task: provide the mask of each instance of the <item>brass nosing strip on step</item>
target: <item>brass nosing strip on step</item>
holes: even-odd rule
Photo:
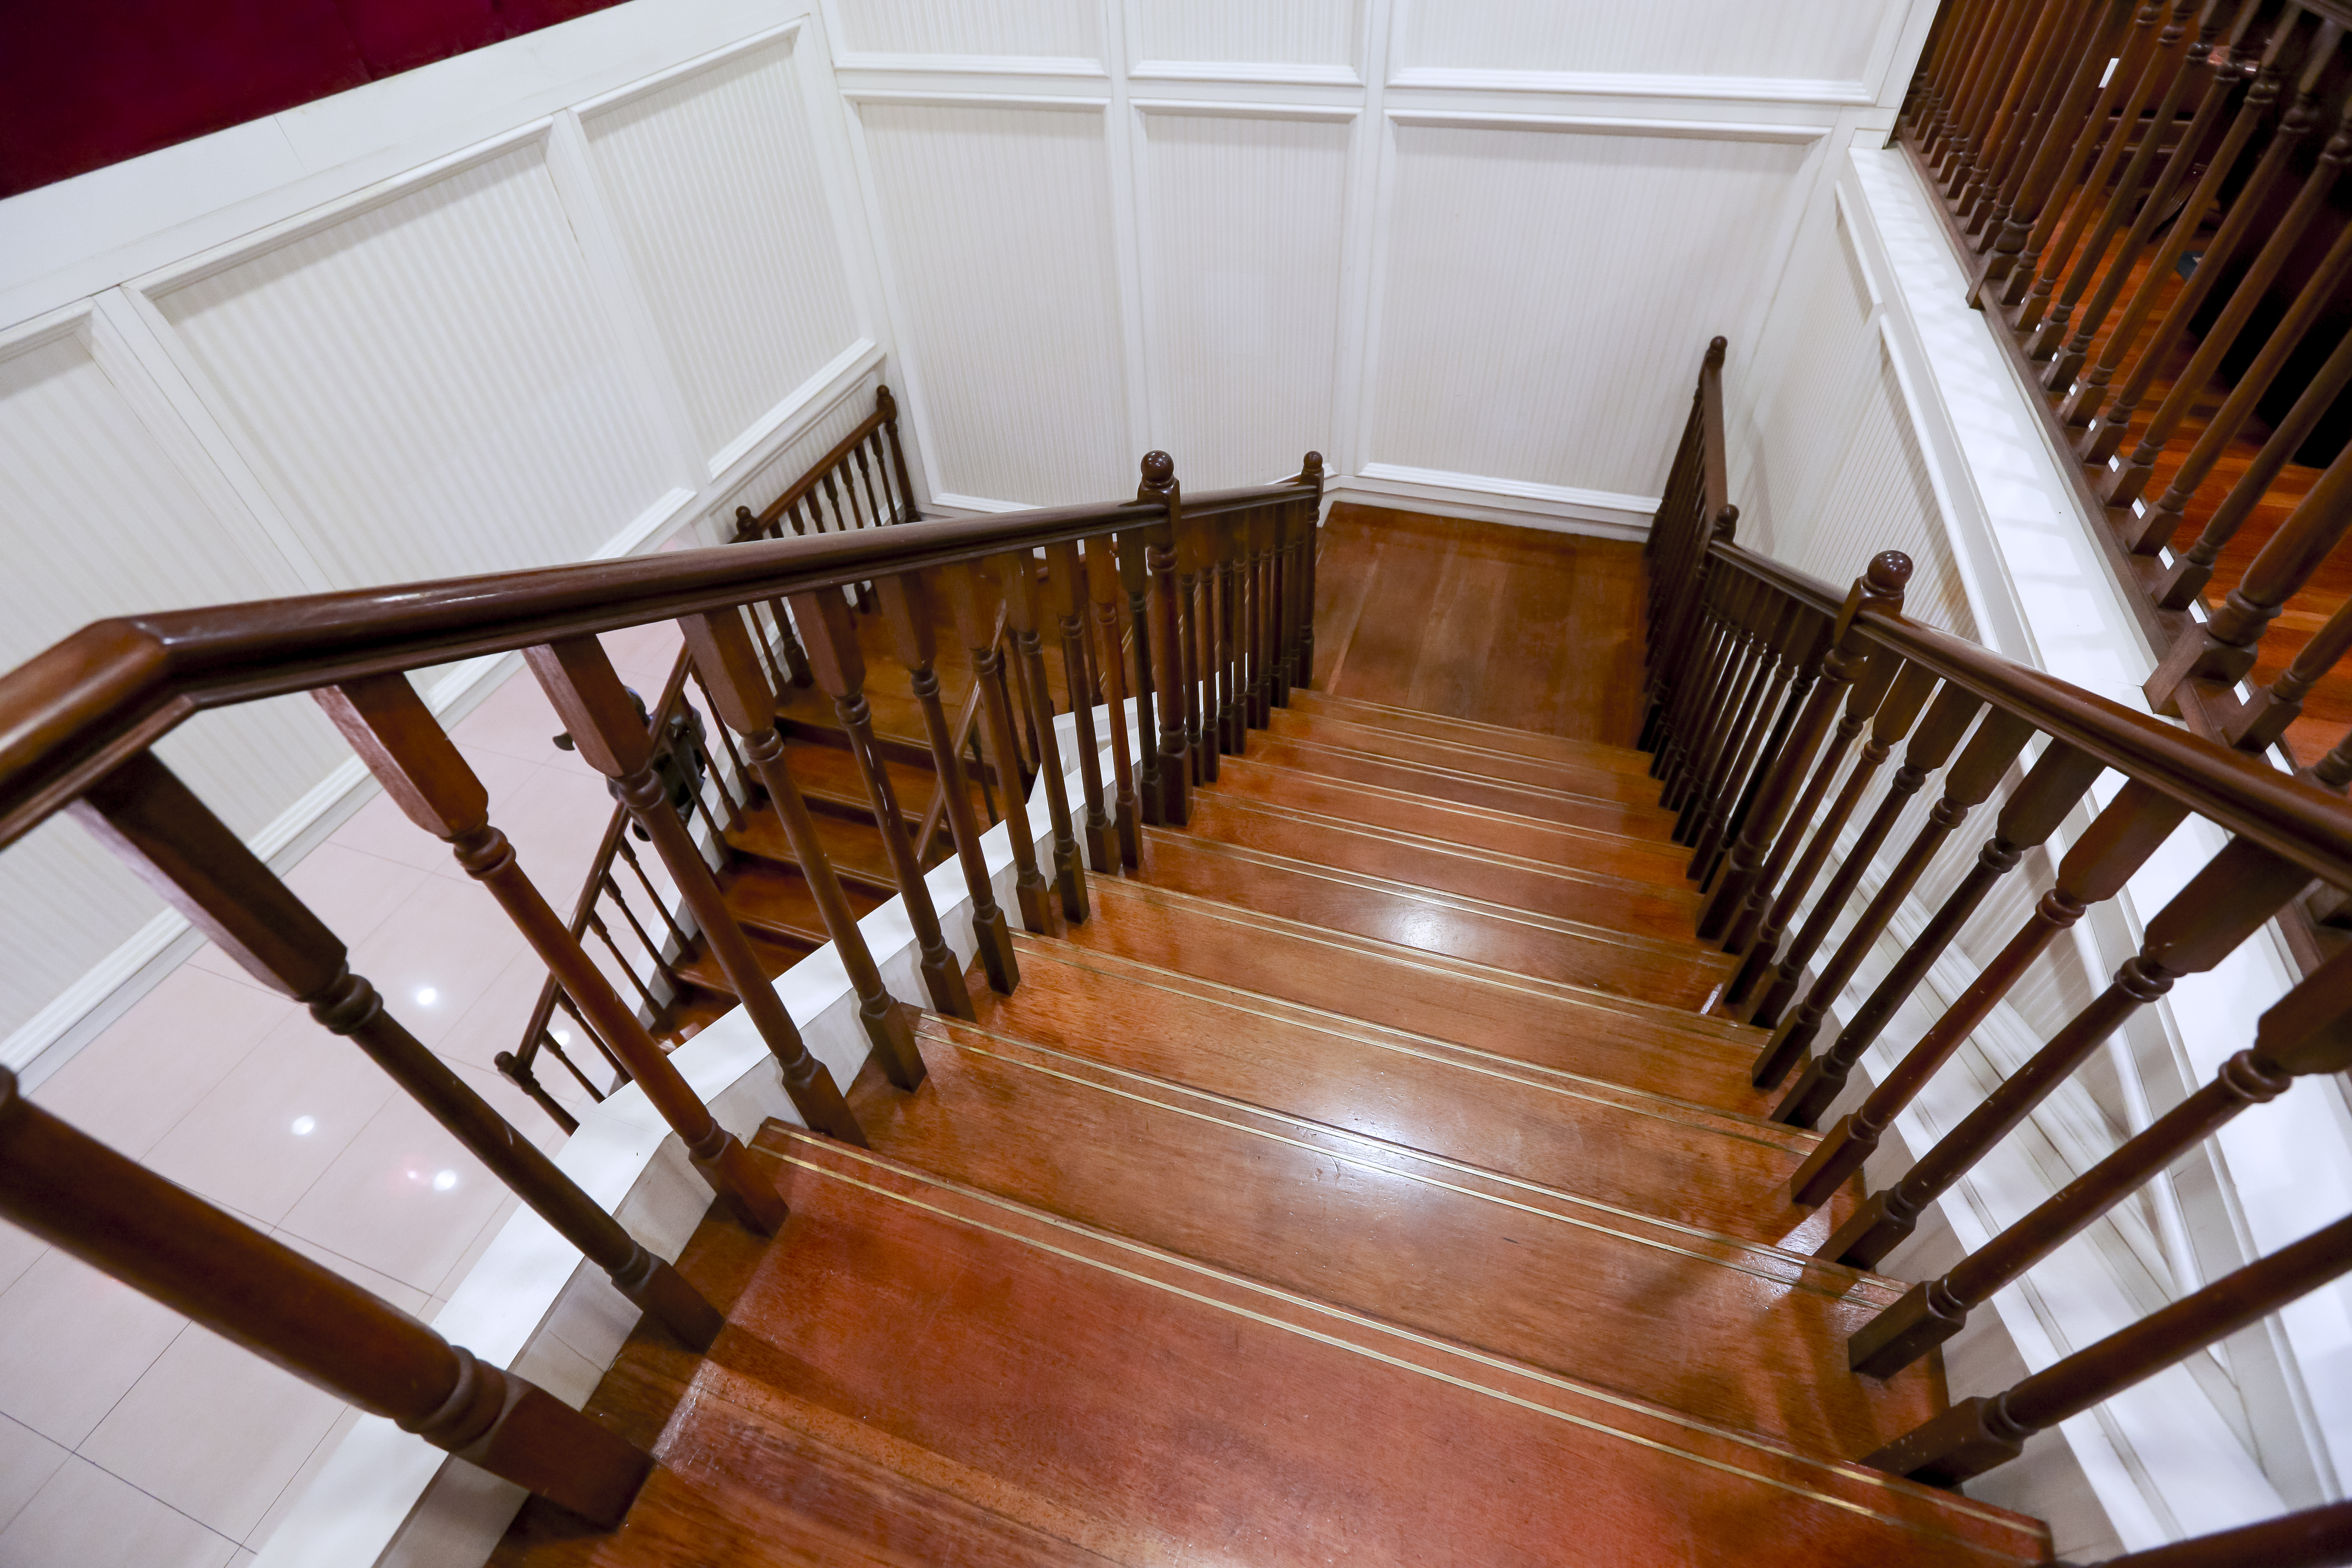
[[[1186,985],[1196,985],[1283,1006],[1297,1005],[1216,982],[1202,981],[1110,954],[1118,969],[1098,967],[1069,954],[1091,952],[1062,943],[1068,952],[1056,952],[1032,937],[1018,942],[1019,950],[1066,967],[1176,995],[1184,995],[1245,1015],[1321,1033],[1362,1045],[1657,1120],[1674,1125],[1740,1141],[1801,1158],[1820,1143],[1821,1133],[1788,1127],[1556,1068],[1545,1068],[1511,1058],[1313,1009],[1321,1016],[1415,1042],[1412,1046],[1345,1028],[1288,1017],[1267,1008],[1186,990]],[[1452,1052],[1461,1052],[1530,1072],[1538,1072],[1607,1091],[1596,1093],[1520,1078],[1514,1071],[1453,1059]],[[1616,1097],[1661,1102],[1706,1118],[1702,1121],[1619,1100]],[[1150,974],[1125,973],[1125,966],[1150,969]],[[1186,984],[1179,985],[1151,975],[1171,975]]]
[[[1780,1458],[1800,1468],[1834,1472],[1851,1483],[1912,1497],[2020,1535],[2031,1534],[2013,1520],[1958,1497],[1843,1460],[1825,1459],[1737,1429],[1718,1427],[1686,1415],[1286,1290],[956,1184],[909,1171],[863,1151],[788,1126],[787,1135],[843,1158],[1011,1213],[1035,1224],[1152,1259],[1167,1268],[1219,1280],[1235,1289],[1264,1296],[1442,1354],[1479,1364],[1601,1405]],[[811,1173],[1014,1243],[1205,1307],[1597,1433],[1974,1552],[2023,1563],[2043,1561],[1970,1540],[1921,1522],[1632,1432],[1363,1344],[1129,1268],[847,1173],[817,1162],[785,1154],[782,1160]]]
[[[1624,802],[1528,782],[1466,772],[1423,761],[1398,758],[1297,735],[1267,731],[1269,738],[1283,744],[1349,756],[1469,783],[1518,791],[1559,801],[1614,809],[1671,816],[1661,805]]]
[[[1551,821],[1493,807],[1447,800],[1397,788],[1292,767],[1244,753],[1222,758],[1221,768],[1237,763],[1291,777],[1311,779],[1322,786],[1351,793],[1372,795],[1450,814],[1480,818],[1503,826],[1520,826],[1540,832],[1561,834],[1586,840],[1603,840],[1633,849],[1687,859],[1681,846],[1602,829]],[[1213,782],[1195,786],[1195,793],[1211,794],[1225,799],[1247,799]]]
[[[1250,811],[1272,819],[1302,819],[1324,829],[1379,842],[1448,855],[1475,864],[1524,871],[1603,889],[1687,899],[1696,907],[1700,896],[1689,888],[1673,888],[1604,873],[1550,864],[1538,859],[1476,846],[1466,846],[1404,830],[1364,825],[1304,808],[1227,794],[1205,785],[1200,793],[1214,795],[1219,805],[1231,809]]]
[[[1277,930],[1297,940],[1359,954],[1430,974],[1464,979],[1527,995],[1650,1020],[1678,1031],[1694,1025],[1700,1037],[1752,1050],[1765,1032],[1748,1025],[1576,984],[1524,974],[1475,960],[1430,952],[1379,939],[1344,932],[1108,873],[1088,872],[1089,888],[1098,893],[1107,890],[1189,910],[1230,924]]]
[[[1719,967],[1727,972],[1735,965],[1728,954],[1657,938],[1651,938],[1434,889],[1333,868],[1169,829],[1147,826],[1146,837],[1192,847],[1240,860],[1335,883],[1489,917],[1552,934],[1645,952],[1705,967]]]
[[[925,1015],[941,1027],[935,1035],[960,1050],[1011,1060],[957,1037],[971,1033],[1110,1075],[1181,1094],[1432,1165],[1543,1195],[1553,1200],[1776,1260],[1801,1279],[1823,1273],[1876,1286],[1891,1299],[1906,1288],[1902,1282],[1764,1242],[1715,1231],[1692,1223],[1663,1217],[1443,1154],[1422,1150],[1210,1089],[1190,1086],[938,1015]],[[1597,1223],[1556,1215],[1564,1222],[1671,1252],[1683,1252],[1670,1244],[1616,1232]],[[1797,1282],[1785,1277],[1715,1259],[1705,1260],[1790,1285]],[[1800,1287],[1840,1300],[1851,1292],[1806,1284]],[[1090,1085],[1107,1093],[1124,1093],[1107,1085]],[[1290,1142],[1279,1135],[1260,1132],[1260,1136]],[[1412,1177],[1439,1185],[1433,1178]],[[1340,1159],[1328,1149],[1318,1152]]]
[[[1542,767],[1575,769],[1622,777],[1646,777],[1646,771],[1642,773],[1622,773],[1618,770],[1586,766],[1571,762],[1565,762],[1456,741],[1413,735],[1409,732],[1382,729],[1378,726],[1358,722],[1340,715],[1313,715],[1301,713],[1289,716],[1307,723],[1322,722],[1433,745],[1440,745],[1485,757]],[[1312,737],[1284,733],[1270,727],[1267,732],[1285,740],[1307,740],[1311,743],[1326,745],[1334,750],[1359,751],[1359,747],[1317,740]]]
[[[1314,717],[1314,703],[1328,702],[1445,725],[1464,727],[1495,734],[1519,735],[1621,752],[1632,757],[1645,758],[1651,755],[1635,748],[1523,729],[1361,699],[1342,697],[1311,688],[1305,688],[1292,693],[1294,700],[1302,693],[1311,700],[1302,715]],[[1344,714],[1332,714],[1339,721],[1349,721]],[[1285,707],[1281,711],[1303,711]],[[1547,761],[1551,759],[1535,757],[1531,760]]]

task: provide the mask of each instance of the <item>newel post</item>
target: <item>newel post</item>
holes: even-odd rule
[[[1190,747],[1185,722],[1185,678],[1177,575],[1177,541],[1181,529],[1181,496],[1170,455],[1157,450],[1143,458],[1138,500],[1163,504],[1168,521],[1146,534],[1145,563],[1150,578],[1151,603],[1150,644],[1158,667],[1155,673],[1160,724],[1157,752],[1161,792],[1160,822],[1182,827],[1189,820]]]

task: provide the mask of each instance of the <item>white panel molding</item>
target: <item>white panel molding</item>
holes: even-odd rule
[[[1352,105],[1328,105],[1262,101],[1256,100],[1140,98],[1129,98],[1129,107],[1148,115],[1249,119],[1281,119],[1334,122],[1352,121],[1362,117],[1361,108]]]
[[[1683,121],[1622,116],[1524,113],[1471,110],[1397,108],[1386,110],[1387,118],[1394,124],[1464,130],[1548,131],[1580,134],[1799,143],[1824,141],[1834,128],[1831,125],[1701,120]]]
[[[1644,538],[1661,498],[1599,491],[1374,462],[1361,465],[1353,475],[1339,479],[1333,486],[1344,498],[1378,505],[1411,501],[1444,507],[1448,512],[1550,531],[1631,540]]]
[[[1391,73],[1388,84],[1398,89],[1642,99],[1692,100],[1738,102],[1776,102],[1830,106],[1869,105],[1877,101],[1874,89],[1864,80],[1820,79],[1420,67],[1404,67]]]
[[[1352,68],[1342,66],[1292,65],[1227,61],[1141,60],[1126,73],[1130,80],[1189,81],[1361,88],[1363,80]]]
[[[1108,73],[1100,60],[1073,57],[1034,57],[958,54],[898,54],[848,50],[835,56],[835,68],[842,71],[898,72],[929,75],[1062,77],[1107,79]]]

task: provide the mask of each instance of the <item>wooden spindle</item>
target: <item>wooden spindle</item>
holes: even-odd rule
[[[1742,625],[1744,639],[1739,668],[1707,727],[1706,739],[1680,792],[1679,815],[1673,837],[1678,843],[1696,844],[1704,817],[1727,786],[1727,775],[1743,739],[1763,716],[1759,710],[1780,663],[1779,642],[1799,611],[1795,604],[1759,584],[1751,588]]]
[[[1085,561],[1086,586],[1097,638],[1097,658],[1102,676],[1114,769],[1113,827],[1119,864],[1130,871],[1139,865],[1140,834],[1134,768],[1130,753],[1118,613],[1121,588],[1116,547],[1109,535],[1097,535],[1086,541]],[[1150,717],[1139,713],[1139,731],[1149,733]]]
[[[1678,813],[1675,833],[1679,842],[1680,813],[1718,742],[1721,731],[1751,674],[1755,636],[1754,611],[1763,592],[1762,584],[1741,574],[1714,574],[1711,587],[1713,634],[1701,661],[1699,679],[1691,684],[1690,694],[1668,727],[1669,741],[1661,784],[1660,805]]]
[[[1690,879],[1704,888],[1711,884],[1727,833],[1737,830],[1763,781],[1759,775],[1759,756],[1767,769],[1787,742],[1788,731],[1801,711],[1818,676],[1826,624],[1812,609],[1790,599],[1774,641],[1776,663],[1755,714],[1720,784],[1701,808],[1689,868]]]
[[[2275,681],[2257,691],[2224,729],[2229,743],[2242,750],[2259,752],[2275,744],[2302,712],[2304,701],[2316,683],[2352,650],[2352,599],[2346,600],[2307,641]]]
[[[1213,628],[1209,625],[1213,599],[1213,520],[1185,518],[1177,539],[1180,605],[1183,615],[1182,635],[1184,718],[1192,783],[1196,785],[1215,781],[1218,772],[1214,728]]]
[[[2044,5],[1985,144],[1988,154],[1956,197],[1956,209],[1965,233],[1980,252],[1998,232],[2000,219],[2013,205],[2048,123],[2053,117],[2076,65],[2089,54],[2088,37],[2105,18],[2108,3]]]
[[[2028,721],[1996,709],[1988,715],[1947,775],[1945,792],[1808,996],[1780,1026],[1780,1033],[1801,1051],[1809,1049],[1828,1008],[1850,984],[1870,945],[1874,943],[1948,839],[1961,826],[1969,812],[1988,798],[2034,731]],[[1869,1036],[1843,1032],[1830,1050],[1813,1058],[1772,1114],[1773,1121],[1805,1128],[1813,1128],[1843,1090]],[[1913,942],[1901,962],[1909,963],[1919,944]]]
[[[1084,807],[1083,830],[1087,864],[1098,873],[1115,870],[1119,863],[1111,818],[1107,807],[1100,773],[1100,753],[1094,720],[1097,695],[1093,667],[1087,654],[1087,608],[1089,592],[1077,542],[1064,542],[1047,547],[1048,575],[1045,609],[1059,627],[1066,685],[1069,689]],[[1108,719],[1113,730],[1121,727],[1118,717]]]
[[[722,1128],[521,868],[509,842],[488,819],[488,791],[404,675],[393,673],[353,680],[314,693],[339,730],[404,813],[421,828],[449,844],[459,864],[491,893],[583,1015],[582,1021],[618,1057],[621,1067],[683,1142],[692,1163],[740,1223],[763,1235],[773,1235],[784,1219],[784,1205],[773,1183],[752,1164],[739,1140]]]
[[[846,601],[831,588],[793,596],[793,608],[802,623],[815,679],[832,699],[856,764],[916,941],[919,970],[935,1010],[967,1021],[977,1018],[958,959],[945,939],[918,853],[907,832],[905,818],[873,731],[869,704],[864,695],[865,668],[862,650]],[[881,1005],[867,1003],[862,973],[873,965],[863,934],[827,863],[824,877],[832,882],[845,929],[864,960],[848,967],[861,992],[861,1017],[873,1016],[887,1035],[875,1037],[886,1062],[910,1058],[919,1062],[903,1011],[882,991],[878,972],[872,980]],[[707,628],[717,620],[719,641],[730,641],[725,613],[694,619]],[[849,951],[832,925],[832,904],[822,892],[817,899],[836,944]],[[814,890],[819,879],[806,863],[799,838],[792,840]],[[785,771],[780,745],[762,773]],[[809,848],[824,855],[811,822]],[[792,814],[784,814],[790,835]]]
[[[661,1005],[632,963],[625,956],[600,916],[591,907],[584,917],[588,930],[598,938],[637,992],[650,1015],[660,1012]],[[667,971],[667,964],[656,954],[655,961],[657,971]],[[641,942],[644,939],[641,927],[638,931]],[[625,903],[622,908],[625,914],[629,913]],[[677,988],[672,984],[672,994]]]
[[[2010,79],[2002,68],[2014,58],[2021,29],[2034,14],[2033,0],[1997,0],[1996,8],[1955,90],[1953,107],[1947,119],[1947,130],[1937,145],[1933,176],[1948,198],[1957,194],[1976,164],[1993,108]]]
[[[1976,862],[1862,1006],[1852,1016],[1822,1060],[1835,1059],[1852,1068],[1998,883],[2021,861],[2024,853],[2046,841],[2103,770],[2095,758],[2053,741],[2005,804]],[[1843,1117],[1790,1180],[1792,1202],[1809,1206],[1826,1202],[1874,1152],[1884,1131],[1908,1098],[1909,1086],[1895,1081],[1903,1073],[1918,1071],[1907,1062],[1861,1107]],[[1943,1057],[1930,1053],[1928,1059],[1940,1066]]]
[[[2064,89],[2036,128],[2032,154],[2019,161],[2023,172],[2013,196],[1998,204],[1982,231],[1986,265],[1979,292],[2012,282],[2015,290],[2001,289],[2003,302],[2013,305],[2023,297],[2040,257],[2067,204],[2052,198],[2053,190],[2095,155],[2116,102],[2138,74],[2161,7],[2152,0],[2105,0],[2082,25],[2087,47],[2078,47]],[[2132,45],[2123,45],[2126,26],[2136,17],[2141,22]]]
[[[1872,1196],[1837,1232],[1821,1253],[1857,1267],[1873,1267],[1910,1233],[1926,1205],[1947,1191],[2140,1008],[2159,999],[2180,976],[2208,971],[2252,933],[2308,881],[2308,875],[2246,839],[2233,839],[2147,924],[2141,951],[2120,966],[2109,986],[1925,1154],[1895,1185]],[[2106,840],[2101,872],[2128,854],[2166,815],[2160,812],[2117,824]],[[2062,905],[2036,917],[2052,924],[2072,923]]]
[[[525,658],[572,737],[583,760],[618,784],[621,800],[655,844],[739,1003],[780,1065],[784,1089],[808,1127],[862,1147],[865,1138],[827,1068],[809,1052],[703,859],[672,808],[652,763],[653,750],[601,645],[592,637],[578,637],[530,648]],[[760,735],[746,734],[756,760]],[[771,721],[761,732],[772,745],[776,737]]]
[[[1847,933],[1804,996],[1783,1018],[1780,1012],[1793,997],[1801,971],[1859,888],[1862,876],[1928,775],[1942,768],[1983,706],[1979,699],[1954,686],[1945,686],[1908,741],[1903,763],[1812,911],[1769,989],[1761,996],[1755,1016],[1771,1016],[1776,1030],[1754,1063],[1751,1079],[1759,1089],[1776,1086],[1809,1049],[1828,1007],[1842,992],[1909,887],[1891,899],[1885,895],[1906,871],[1914,881],[1967,810],[1985,798],[2031,732],[2023,724],[2003,724],[1981,758],[1982,767],[1947,789],[1948,810],[1934,810],[1911,849],[1921,858],[1914,865],[1908,853]]]
[[[349,970],[347,949],[299,899],[152,752],[141,752],[124,761],[86,789],[68,809],[96,837],[239,964],[270,988],[302,1003],[328,1031],[351,1039],[496,1176],[611,1279],[615,1288],[689,1346],[707,1349],[721,1325],[719,1314],[669,1265],[646,1251],[621,1226],[389,1014],[373,985]]]
[[[1004,913],[995,900],[953,731],[944,711],[936,674],[935,613],[929,576],[915,571],[881,579],[877,585],[881,605],[898,658],[909,672],[910,687],[923,712],[927,736],[944,799],[944,813],[971,899],[973,938],[992,990],[1010,995],[1018,984],[1019,968]]]
[[[541,1048],[554,1056],[593,1100],[600,1103],[606,1098],[605,1093],[588,1079],[564,1051],[550,1031],[542,1030],[541,1034]]]
[[[494,1067],[519,1088],[555,1121],[567,1136],[577,1131],[579,1124],[576,1119],[547,1091],[530,1067],[511,1052],[500,1051],[494,1058]]]
[[[0,1068],[0,1215],[33,1235],[338,1398],[607,1529],[618,1525],[652,1468],[652,1459],[627,1441],[524,1379],[485,1363],[367,1291],[90,1138],[23,1098],[14,1073]]]
[[[689,944],[689,937],[678,924],[665,898],[656,889],[625,833],[615,838],[615,851],[619,858],[632,870],[676,945],[675,951],[682,952]],[[631,923],[665,981],[676,990],[679,983],[662,949],[647,937],[625,896],[608,870],[602,879],[603,889]]]
[[[881,429],[887,435],[892,468],[906,500],[907,511],[904,521],[919,521],[922,515],[916,505],[914,489],[900,439],[896,400],[887,384],[877,387],[877,410],[882,420]]]
[[[744,830],[745,823],[737,802],[724,777],[715,779],[726,812],[728,832],[740,834]],[[749,778],[742,757],[737,747],[730,731],[723,724],[719,727],[723,748],[738,778]],[[689,661],[689,673],[705,698],[705,705],[716,710],[710,698],[709,689],[699,669]],[[774,688],[769,684],[767,667],[754,653],[755,673],[762,688],[770,692],[772,704]],[[691,770],[681,765],[681,770],[691,774]],[[696,793],[698,797],[702,793],[697,784]],[[758,639],[750,639],[755,646]]]
[[[1147,564],[1149,531],[1128,531],[1115,537],[1115,553],[1119,585],[1126,597],[1133,663],[1122,668],[1131,673],[1136,709],[1138,813],[1142,825],[1156,826],[1161,823],[1164,799],[1159,754],[1160,726],[1155,716],[1150,572]]]
[[[1064,916],[1070,925],[1083,923],[1088,916],[1088,898],[1053,720],[1043,647],[1044,616],[1039,604],[1033,557],[1025,551],[993,556],[988,564],[1003,600],[1008,632],[1027,679],[1033,719],[1039,740],[1041,773],[1054,836],[1055,879]],[[1081,695],[1073,693],[1074,705]]]
[[[1249,727],[1264,730],[1270,724],[1272,647],[1276,621],[1269,600],[1273,584],[1272,559],[1276,509],[1272,507],[1253,508],[1247,517],[1247,637],[1249,652],[1249,678],[1246,688]]]
[[[2148,1180],[2250,1108],[2279,1097],[2300,1077],[2352,1068],[2352,950],[2345,950],[2263,1014],[2253,1047],[2234,1053],[2210,1081],[1942,1276],[1916,1285],[1849,1339],[1849,1357],[1856,1372],[1885,1377],[1964,1328],[1969,1313],[2145,1184]],[[2352,1252],[2339,1251],[2339,1263],[2352,1263]]]
[[[1910,731],[1936,684],[1935,675],[1917,665],[1905,665],[1896,675],[1874,718],[1871,735],[1760,930],[1749,958],[1758,968],[1746,1020],[1762,1027],[1774,1027],[1801,984],[1802,971],[1826,937],[1909,795],[1890,793],[1842,861],[1793,941],[1774,967],[1767,968],[1782,930],[1835,847],[1835,840],[1879,769]],[[1772,1088],[1790,1063],[1768,1049],[1755,1066],[1757,1087]]]
[[[948,603],[960,635],[966,644],[982,696],[981,730],[985,733],[988,763],[1004,789],[1008,837],[1015,865],[1015,896],[1024,929],[1041,935],[1059,935],[1065,930],[1059,910],[1040,870],[1031,834],[1009,694],[1002,678],[998,599],[988,575],[974,564],[955,563],[939,569],[938,584]]]
[[[614,1075],[613,1088],[615,1091],[634,1079],[618,1057],[599,1033],[589,1025],[580,1007],[566,990],[559,984],[554,994],[554,1001],[571,1019],[573,1025],[604,1058]]]
[[[1777,876],[1780,863],[1764,859],[1764,847],[1777,837],[1793,846],[1793,835],[1784,833],[1794,803],[1797,821],[1808,820],[1825,791],[1832,773],[1866,719],[1850,710],[1817,767],[1812,765],[1840,700],[1848,696],[1868,659],[1868,643],[1854,623],[1865,603],[1898,615],[1913,567],[1907,556],[1888,551],[1873,559],[1864,575],[1854,582],[1827,637],[1829,651],[1822,660],[1819,680],[1805,697],[1802,709],[1727,855],[1725,873],[1713,889],[1697,923],[1700,941],[1723,940],[1727,951],[1742,951],[1762,918],[1771,881]],[[1811,781],[1799,800],[1796,786],[1811,766]]]
[[[1158,450],[1145,456],[1137,500],[1162,503],[1167,510],[1167,523],[1143,532],[1145,563],[1151,584],[1150,646],[1156,658],[1154,676],[1159,718],[1157,753],[1161,790],[1160,822],[1178,828],[1189,822],[1190,758],[1184,719],[1184,680],[1177,539],[1182,525],[1181,483],[1174,478],[1172,459]]]
[[[1321,500],[1327,477],[1323,455],[1311,450],[1304,455],[1301,471],[1296,480],[1307,493],[1298,505],[1302,579],[1299,616],[1299,648],[1296,686],[1314,687],[1314,626],[1320,536]]]

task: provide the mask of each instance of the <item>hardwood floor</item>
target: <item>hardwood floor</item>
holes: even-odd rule
[[[1473,526],[1424,626],[1372,627],[1361,609],[1446,545],[1441,525],[1416,520],[1396,552],[1360,518],[1357,584],[1327,587],[1328,656],[1379,698],[1306,691],[1198,795],[1187,827],[1147,829],[1138,872],[1090,876],[1091,918],[1061,937],[1016,934],[1022,984],[1003,996],[972,973],[975,1022],[921,1016],[925,1083],[903,1093],[870,1068],[848,1090],[871,1147],[856,1150],[772,1121],[754,1141],[792,1214],[772,1242],[709,1218],[677,1263],[730,1319],[707,1358],[635,1333],[589,1407],[661,1461],[621,1529],[597,1535],[546,1504],[526,1506],[493,1561],[508,1568],[706,1563],[2044,1563],[2049,1541],[2038,1522],[1853,1464],[1948,1405],[1937,1357],[1882,1383],[1847,1371],[1845,1338],[1906,1287],[1809,1255],[1860,1201],[1859,1180],[1816,1209],[1791,1205],[1787,1184],[1819,1137],[1771,1122],[1748,1073],[1763,1032],[1706,1014],[1731,961],[1693,941],[1696,897],[1642,757],[1601,738],[1632,720],[1605,684],[1561,695],[1546,683],[1592,598],[1638,595],[1638,572],[1579,568],[1589,542],[1489,538]],[[1522,626],[1468,662],[1440,648],[1488,589],[1487,613]],[[1549,729],[1495,729],[1481,706],[1541,689]],[[1396,700],[1444,687],[1451,707],[1413,710]],[[1526,560],[1545,586],[1525,595],[1507,580]]]

